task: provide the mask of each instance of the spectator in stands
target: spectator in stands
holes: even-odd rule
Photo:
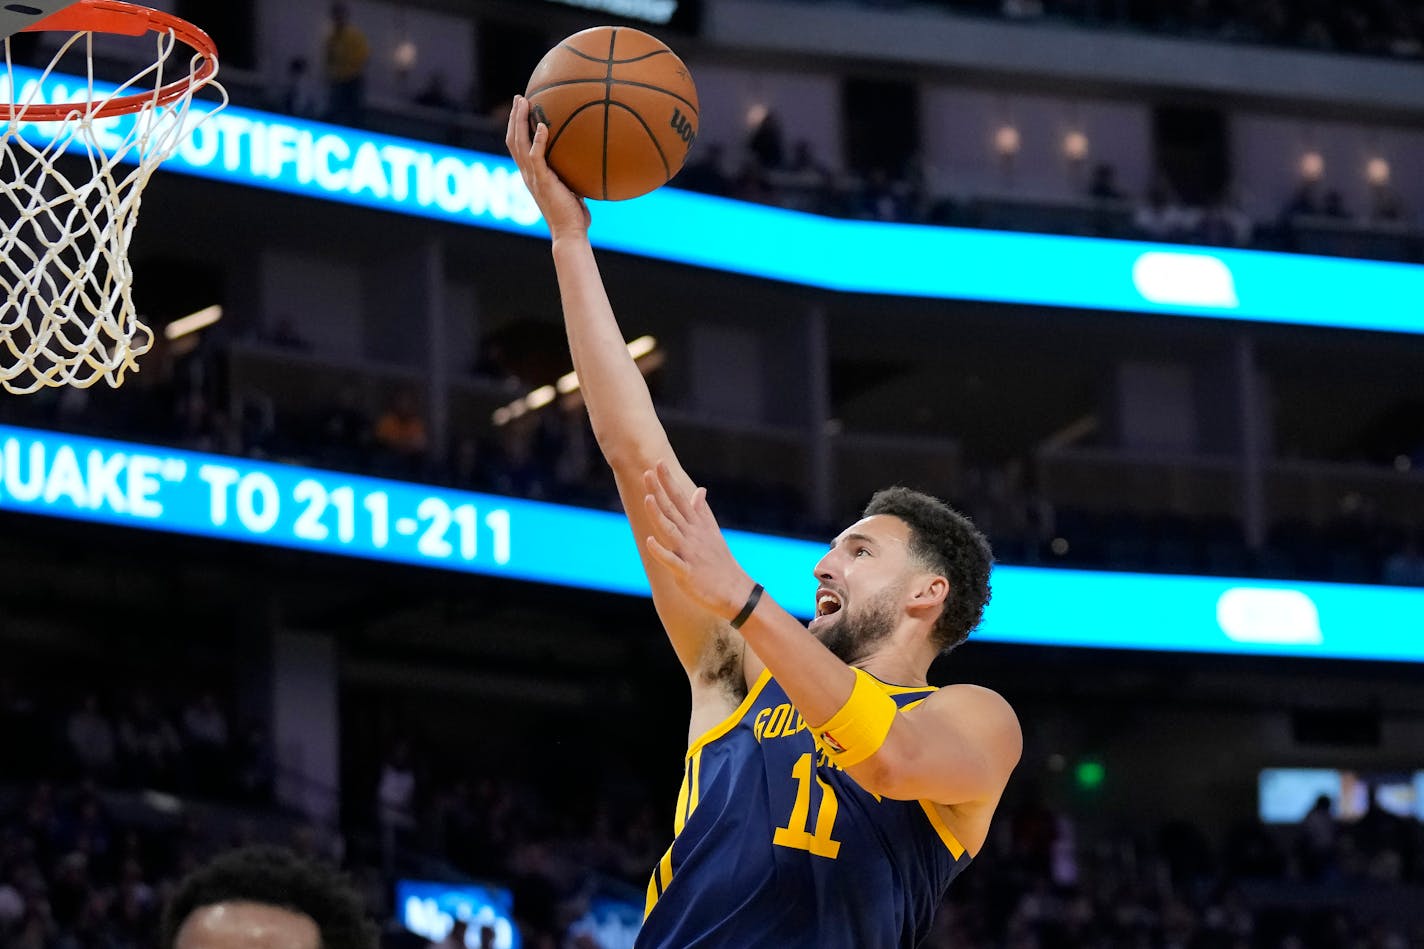
[[[553,457],[551,462],[554,496],[560,500],[587,502],[592,498],[602,467],[594,464],[593,434],[585,412],[560,408],[550,413]]]
[[[1323,206],[1319,197],[1318,182],[1307,178],[1300,183],[1281,212],[1281,218],[1287,222],[1297,216],[1317,216],[1323,214]]]
[[[348,880],[326,865],[298,857],[288,850],[270,847],[250,847],[229,851],[184,878],[164,912],[160,948],[170,949],[377,949],[377,930],[367,918],[359,896]]]
[[[449,465],[449,484],[453,487],[469,490],[481,490],[485,487],[487,474],[485,470],[483,447],[479,438],[466,434],[456,438],[452,447]]]
[[[251,457],[269,457],[276,452],[278,436],[275,402],[266,393],[259,390],[250,390],[240,394],[236,399],[237,416],[235,425],[239,452]]]
[[[382,766],[376,793],[377,814],[381,832],[383,863],[388,873],[393,870],[398,849],[403,845],[410,830],[415,826],[414,807],[416,788],[416,777],[408,741],[398,741]]]
[[[1300,828],[1300,850],[1302,871],[1307,880],[1321,880],[1331,872],[1335,855],[1338,828],[1332,812],[1333,803],[1329,796],[1321,794],[1303,819]]]
[[[778,196],[777,192],[770,182],[767,170],[755,157],[748,155],[735,174],[731,188],[730,196],[738,200],[759,203],[774,203]]]
[[[265,341],[274,346],[297,351],[308,351],[312,348],[310,342],[301,335],[294,321],[289,314],[282,314],[274,322],[270,330],[265,336]]]
[[[189,743],[221,750],[227,748],[228,734],[226,719],[213,692],[204,692],[198,700],[188,705],[183,714],[183,722],[185,735]]]
[[[228,727],[226,717],[212,692],[206,692],[184,709],[182,720],[185,744],[194,790],[214,795],[229,790],[227,777],[228,751]]]
[[[809,192],[815,197],[818,205],[822,199],[822,193],[830,189],[833,181],[832,171],[816,154],[810,141],[806,139],[798,139],[793,146],[791,158],[785,169],[785,180],[796,188]]]
[[[358,127],[364,123],[365,93],[365,75],[369,54],[369,44],[363,32],[351,22],[348,8],[345,3],[337,2],[331,8],[331,26],[325,42],[325,64],[327,87],[327,110],[324,117],[328,122]]]
[[[296,56],[289,60],[286,72],[276,92],[274,106],[281,111],[294,116],[313,118],[322,113],[321,91],[306,57]]]
[[[458,102],[448,93],[446,76],[441,70],[435,70],[430,74],[426,83],[413,99],[415,103],[427,108],[454,111],[458,108]]]
[[[903,220],[905,215],[905,209],[894,183],[883,168],[877,167],[872,169],[862,186],[857,217],[872,220],[891,222]]]
[[[731,182],[723,167],[724,151],[722,144],[715,142],[709,142],[699,148],[700,153],[694,161],[688,163],[674,180],[674,186],[703,193],[726,196],[731,188]]]
[[[110,819],[105,812],[96,792],[85,791],[81,796],[66,830],[66,846],[86,855],[102,869],[112,864],[113,830]]]
[[[132,933],[149,933],[154,929],[159,913],[157,896],[152,886],[146,882],[144,868],[138,859],[130,858],[124,862],[115,894],[116,910],[122,928]]]
[[[80,707],[71,714],[67,723],[66,734],[72,753],[82,775],[102,779],[113,777],[116,761],[116,752],[113,726],[102,712],[97,695],[90,693],[85,696]]]
[[[1254,229],[1251,219],[1232,199],[1230,194],[1225,192],[1209,206],[1201,216],[1198,227],[1198,236],[1203,243],[1216,246],[1245,247],[1250,244]]]
[[[359,467],[364,463],[370,448],[371,434],[370,420],[361,405],[360,395],[354,386],[344,385],[337,389],[334,400],[321,411],[316,427],[316,456],[319,463],[326,466],[347,469]]]
[[[38,716],[36,707],[30,696],[21,690],[15,679],[7,675],[0,675],[0,734],[5,736],[6,747],[4,756],[0,760],[0,772],[19,777],[33,777],[37,772],[43,756],[43,734],[38,727]]]
[[[379,466],[389,473],[411,476],[417,474],[423,467],[428,444],[428,437],[424,415],[419,409],[415,392],[408,388],[400,388],[394,395],[390,403],[377,419],[373,433],[374,444],[380,453]]]
[[[1174,197],[1167,186],[1159,183],[1150,190],[1145,201],[1134,213],[1133,224],[1141,236],[1154,240],[1175,241],[1187,239],[1195,229],[1200,219],[1200,213],[1185,206]]]
[[[492,489],[498,493],[526,497],[547,498],[548,479],[546,471],[541,468],[538,450],[539,432],[539,419],[530,413],[497,428],[495,447],[498,457],[493,467]]]
[[[1126,197],[1117,183],[1115,166],[1107,162],[1100,162],[1094,166],[1088,190],[1089,196],[1097,200],[1118,201],[1122,200]]]
[[[259,722],[251,721],[243,730],[234,750],[234,768],[237,791],[241,799],[250,803],[263,804],[270,802],[272,796],[275,766],[266,730]]]
[[[119,742],[129,780],[137,786],[169,790],[174,788],[177,775],[177,760],[181,745],[177,732],[142,690],[136,690],[131,696],[129,707],[121,717],[118,728]]]
[[[1372,186],[1370,195],[1371,201],[1370,220],[1375,223],[1394,224],[1403,222],[1407,216],[1402,194],[1391,184],[1387,182]]]
[[[747,142],[748,151],[759,167],[768,171],[781,169],[784,165],[785,155],[783,133],[779,117],[774,110],[768,108],[749,136]]]
[[[25,911],[25,900],[11,879],[0,879],[0,936],[9,933],[15,925],[23,918]]]
[[[1341,192],[1336,189],[1330,189],[1325,195],[1319,213],[1323,216],[1343,220],[1349,219],[1353,216],[1346,206]]]

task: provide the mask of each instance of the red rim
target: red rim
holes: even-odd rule
[[[81,0],[26,28],[24,32],[54,31],[65,32],[89,32],[136,36],[149,32],[172,33],[180,41],[200,54],[197,68],[188,76],[165,85],[158,90],[115,98],[93,112],[95,118],[127,114],[170,103],[183,97],[192,89],[208,82],[217,72],[217,53],[215,45],[207,33],[188,22],[169,13],[116,0]],[[41,104],[25,107],[0,103],[0,118],[12,119],[18,115],[29,121],[39,122],[60,121],[77,111],[83,112],[92,104],[86,100],[59,104]]]

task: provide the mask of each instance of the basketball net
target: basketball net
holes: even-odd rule
[[[5,39],[5,87],[0,90],[0,121],[4,121],[0,142],[0,383],[9,393],[31,393],[45,387],[88,387],[101,380],[116,388],[153,344],[153,332],[138,319],[131,294],[132,274],[128,253],[143,190],[152,174],[209,115],[227,104],[226,92],[213,79],[217,63],[210,50],[174,56],[185,45],[171,28],[154,31],[156,60],[113,91],[95,87],[93,31],[74,32],[55,53],[38,82],[18,77]],[[58,76],[55,69],[66,54],[80,50],[89,64],[84,77]],[[191,110],[193,92],[211,82],[222,99]],[[65,96],[62,116],[48,99]],[[172,81],[183,74],[192,81]]]

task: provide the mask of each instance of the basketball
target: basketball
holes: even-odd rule
[[[545,160],[571,190],[584,197],[612,201],[632,199],[666,184],[682,168],[698,129],[698,98],[692,78],[683,62],[659,39],[633,28],[602,26],[572,34],[547,53],[534,70],[525,94],[530,103],[532,123],[542,122],[550,128]]]

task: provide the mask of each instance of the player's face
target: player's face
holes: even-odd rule
[[[850,663],[864,657],[872,647],[893,632],[903,614],[904,593],[911,569],[909,549],[910,529],[904,521],[889,515],[876,515],[857,522],[840,535],[815,568],[818,585],[815,616],[808,628],[843,661]]]
[[[321,949],[321,931],[313,919],[303,914],[267,904],[234,901],[205,906],[192,913],[182,925],[175,940],[175,949]]]

